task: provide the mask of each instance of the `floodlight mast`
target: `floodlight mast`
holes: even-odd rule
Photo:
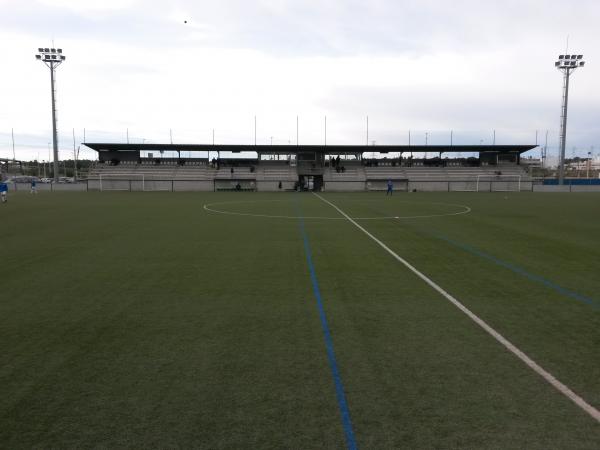
[[[51,101],[52,113],[53,135],[53,150],[54,154],[53,175],[54,181],[58,183],[59,176],[58,145],[56,111],[55,96],[55,70],[66,58],[62,53],[62,49],[50,48],[38,48],[39,53],[35,55],[36,59],[42,61],[50,69],[51,83]]]
[[[555,63],[555,67],[563,73],[563,90],[561,116],[560,141],[559,168],[559,184],[564,185],[564,169],[566,142],[567,115],[568,103],[569,78],[571,74],[576,68],[584,66],[583,55],[559,55],[558,59]]]

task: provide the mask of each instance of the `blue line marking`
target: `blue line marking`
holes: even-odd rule
[[[346,440],[347,448],[353,450],[357,449],[357,447],[343,385],[336,360],[333,343],[324,309],[321,295],[312,259],[312,254],[304,224],[304,220],[300,217],[300,229],[303,239],[307,262],[313,289],[316,300],[323,332],[329,362],[335,386],[337,400]]]
[[[526,270],[488,254],[466,244],[454,241],[442,235],[435,235],[440,239],[446,242],[462,249],[472,254],[476,255],[523,276],[532,281],[538,282],[547,287],[552,289],[561,294],[568,297],[591,306],[595,309],[598,309],[600,305],[593,299],[563,287],[541,276],[527,272]]]

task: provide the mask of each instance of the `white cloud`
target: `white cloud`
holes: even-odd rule
[[[131,140],[168,141],[170,127],[177,142],[210,142],[215,127],[217,143],[253,143],[254,115],[258,116],[258,142],[295,143],[296,114],[300,116],[300,142],[323,142],[323,116],[328,116],[328,142],[355,143],[365,141],[365,115],[370,115],[371,138],[381,144],[406,142],[408,129],[421,139],[427,131],[433,142],[447,140],[451,128],[465,142],[489,141],[494,128],[500,142],[532,142],[536,130],[549,130],[553,146],[558,132],[561,78],[552,63],[565,44],[564,17],[556,1],[453,2],[433,1],[254,1],[93,1],[44,0],[40,2],[3,2],[3,15],[0,19],[0,52],[11,61],[0,88],[0,158],[12,153],[9,128],[14,127],[23,159],[46,147],[50,132],[49,71],[32,57],[39,45],[49,45],[52,36],[68,57],[57,73],[59,128],[66,152],[71,146],[71,128],[86,129],[89,140],[124,140],[128,127]],[[588,65],[573,77],[569,124],[569,146],[600,149],[600,90],[595,80],[600,77],[600,34],[593,19],[600,13],[600,4],[583,0],[568,19],[578,27],[571,35],[571,48],[585,54]]]
[[[99,13],[103,12],[123,10],[131,8],[137,3],[139,3],[138,0],[57,0],[36,0],[43,5],[55,8],[70,10],[79,13]]]

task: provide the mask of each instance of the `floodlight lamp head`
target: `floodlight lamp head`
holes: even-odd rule
[[[560,70],[567,71],[576,69],[577,67],[581,67],[585,65],[585,63],[583,60],[583,55],[559,55],[558,59],[555,63],[555,67]]]
[[[53,62],[56,66],[67,59],[62,53],[62,49],[50,48],[38,48],[39,54],[36,55],[36,59],[42,61],[46,63],[50,63],[51,68]]]

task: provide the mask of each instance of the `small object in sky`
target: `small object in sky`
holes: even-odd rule
[[[184,20],[184,24],[187,24],[187,20]]]

